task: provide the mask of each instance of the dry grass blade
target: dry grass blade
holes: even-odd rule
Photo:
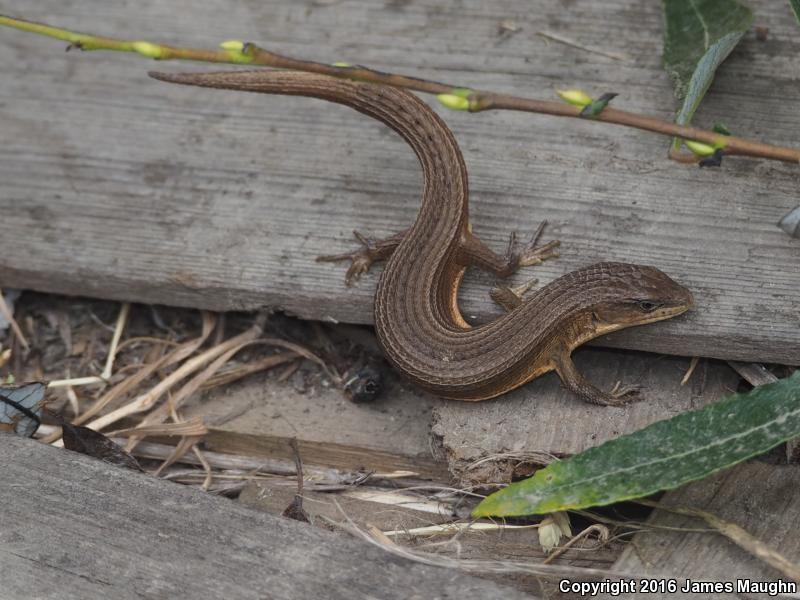
[[[299,355],[309,359],[321,366],[330,376],[338,381],[339,377],[325,362],[303,346],[277,338],[251,339],[260,335],[261,329],[257,331],[253,328],[247,332],[220,344],[216,348],[227,348],[226,352],[217,358],[201,372],[184,385],[171,399],[169,405],[161,406],[142,420],[142,425],[149,425],[164,421],[168,418],[170,410],[175,410],[193,394],[200,390],[206,382],[210,379],[236,354],[245,347],[256,343],[283,347],[291,350],[291,354],[285,353],[282,358],[267,357],[259,366],[266,364],[270,366],[291,360]],[[133,435],[125,448],[130,452],[135,446],[139,438]],[[239,344],[231,345],[235,342]]]
[[[180,388],[176,394],[172,396],[168,405],[161,406],[142,420],[141,427],[162,422],[168,419],[171,412],[176,410],[210,378],[238,352],[249,345],[260,342],[259,340],[251,339],[240,343],[230,348],[199,373]],[[138,440],[139,436],[132,436],[126,449],[130,452]],[[217,348],[230,346],[230,340],[215,347]],[[261,335],[252,328],[248,333],[252,336]],[[213,347],[209,352],[214,351]]]
[[[506,574],[518,573],[551,578],[558,578],[568,577],[575,580],[601,580],[607,578],[638,578],[640,575],[599,569],[554,565],[531,564],[531,562],[466,559],[456,559],[428,553],[416,551],[398,545],[377,528],[368,525],[368,531],[361,530],[344,514],[350,524],[350,529],[355,535],[388,552],[419,563],[482,575],[489,573]]]
[[[682,386],[686,385],[692,376],[699,362],[700,357],[696,356],[691,358],[690,364],[686,372],[682,378],[680,384]]]
[[[11,358],[12,352],[11,348],[7,348],[0,351],[0,368],[4,367],[8,362]]]
[[[342,495],[347,497],[364,501],[393,506],[399,506],[407,509],[434,514],[442,516],[451,516],[453,512],[452,506],[437,500],[427,500],[419,496],[406,492],[366,489],[354,489],[342,492]]]
[[[262,458],[206,451],[203,453],[206,461],[212,468],[218,469],[239,470],[273,474],[283,476],[296,476],[296,467],[293,460],[273,458]],[[363,474],[356,472],[348,472],[326,467],[319,467],[304,465],[304,471],[307,481],[336,485],[348,484],[360,478]],[[173,454],[175,447],[164,444],[143,441],[138,444],[133,453],[135,456],[159,460],[165,459]],[[188,454],[179,459],[182,463],[199,466],[203,464],[196,456]],[[116,438],[113,440],[123,445],[127,440]]]
[[[105,366],[103,371],[100,377],[106,380],[110,379],[112,375],[112,370],[118,347],[121,336],[127,322],[130,311],[130,303],[122,303],[114,330],[113,336],[111,341]]]
[[[72,424],[81,425],[99,413],[112,402],[135,389],[142,383],[160,370],[183,360],[195,352],[207,339],[213,330],[215,323],[214,314],[203,312],[202,330],[200,336],[184,343],[175,348],[172,352],[143,367],[133,375],[125,379],[111,389],[85,412],[74,419]],[[41,440],[45,443],[55,443],[61,436],[60,432],[54,432]],[[55,382],[51,382],[50,387],[52,387]]]
[[[301,356],[310,360],[318,364],[333,381],[341,386],[341,378],[336,370],[328,365],[329,364],[313,352],[304,346],[278,338],[271,337],[263,339],[264,343],[284,348],[295,352]]]
[[[433,525],[409,529],[393,530],[383,532],[384,535],[389,536],[411,535],[415,536],[428,535],[426,536],[441,535],[448,535],[459,534],[466,531],[476,531],[480,532],[487,531],[517,530],[524,529],[535,529],[539,527],[539,524],[527,525],[510,525],[498,523],[478,522],[454,522],[437,525]]]
[[[135,434],[137,437],[160,436],[183,436],[202,437],[208,433],[208,429],[204,423],[202,417],[195,417],[187,421],[163,424],[157,424],[145,426],[139,426],[120,430],[108,433],[107,436],[128,437]]]
[[[211,377],[202,385],[201,389],[205,390],[232,383],[257,372],[264,371],[297,359],[298,354],[290,351],[264,357],[252,363],[241,365],[226,371],[218,373]]]
[[[66,386],[67,398],[73,413],[75,415],[79,414],[80,410],[80,404],[77,395],[72,386]]]
[[[153,474],[158,477],[166,468],[179,461],[203,438],[200,437],[182,437],[171,453],[158,468]]]
[[[172,347],[174,348],[180,346],[180,343],[172,340],[150,336],[139,336],[126,339],[125,341],[120,343],[117,349],[118,353],[127,348],[138,344],[147,343]]]
[[[30,348],[29,344],[17,322],[16,322],[3,294],[2,289],[0,289],[0,312],[10,325],[14,333],[26,351]]]
[[[106,385],[108,382],[101,377],[97,376],[86,376],[88,377],[69,378],[61,380],[52,380],[48,382],[47,387],[50,389],[62,387],[82,386],[99,384]]]
[[[544,559],[544,564],[548,564],[555,560],[557,557],[565,553],[571,547],[580,540],[586,537],[591,533],[597,533],[601,545],[607,543],[609,539],[609,531],[606,526],[598,524],[592,524],[566,542],[564,545],[557,548]]]
[[[201,487],[204,491],[208,491],[213,482],[213,474],[212,469],[203,452],[199,449],[197,445],[194,445],[193,452],[203,467],[205,474],[205,478]]]
[[[128,416],[146,411],[152,408],[165,393],[180,381],[226,352],[233,347],[256,338],[261,335],[262,329],[261,324],[257,323],[245,332],[188,360],[148,392],[139,396],[131,402],[107,414],[102,416],[88,424],[91,429],[99,430]]]

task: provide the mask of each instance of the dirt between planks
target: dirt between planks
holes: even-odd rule
[[[287,351],[287,346],[255,345],[244,349],[175,410],[182,421],[200,417],[209,429],[198,446],[212,468],[211,491],[239,498],[243,505],[282,515],[297,493],[294,465],[297,458],[288,441],[295,439],[307,479],[302,495],[305,514],[314,525],[329,529],[376,526],[404,547],[445,557],[540,562],[545,558],[534,529],[435,536],[430,527],[465,520],[477,501],[462,490],[489,491],[533,472],[537,467],[683,411],[702,407],[737,389],[741,379],[729,365],[717,361],[699,360],[685,384],[680,383],[690,365],[689,359],[589,348],[576,352],[577,366],[600,387],[611,388],[618,382],[640,386],[646,400],[622,408],[593,406],[573,398],[554,376],[545,376],[493,402],[464,403],[441,400],[415,389],[382,363],[372,331],[362,327],[321,325],[272,314],[261,339],[282,339],[326,357],[327,367],[296,356],[255,372],[247,370]],[[26,293],[17,299],[15,315],[31,347],[26,351],[9,329],[0,341],[13,352],[0,375],[12,370],[19,379],[58,379],[97,373],[102,369],[120,307],[117,303]],[[114,365],[111,385],[120,383],[173,346],[200,334],[201,312],[133,304]],[[619,540],[603,543],[589,536],[553,562],[579,569],[613,570],[627,544]],[[356,403],[347,398],[336,375],[367,360],[383,375],[383,394],[372,402]],[[102,385],[53,389],[50,410],[69,416],[77,405],[82,412],[104,393]],[[214,315],[215,325],[204,346],[222,343],[252,326],[253,314]],[[190,452],[161,475],[188,485],[204,485],[202,462]],[[170,454],[176,439],[163,436],[133,450],[151,470]],[[553,595],[553,585],[523,572],[493,577],[527,592]],[[646,518],[648,510],[626,515],[613,512],[609,531],[625,532],[628,520]],[[573,533],[597,522],[573,515]],[[273,476],[252,475],[268,464]],[[171,369],[155,374],[153,381],[163,380]],[[132,417],[118,426],[136,425]],[[351,487],[361,477],[365,483]]]

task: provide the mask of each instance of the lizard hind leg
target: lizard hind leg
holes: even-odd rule
[[[523,248],[519,249],[515,232],[510,235],[508,246],[504,255],[499,255],[494,252],[469,230],[461,243],[461,262],[466,265],[475,265],[502,278],[508,277],[522,267],[539,264],[545,260],[559,257],[556,248],[561,244],[557,239],[542,245],[538,245],[546,224],[544,220],[538,227],[528,243]],[[497,284],[490,292],[491,299],[509,312],[518,307],[523,301],[522,296],[536,284],[539,280],[532,279],[519,286],[512,287]]]
[[[514,232],[510,235],[509,244],[506,252],[506,256],[509,264],[516,263],[514,271],[521,267],[533,266],[541,263],[550,258],[557,258],[559,255],[556,249],[560,244],[560,240],[552,240],[540,246],[539,241],[548,221],[542,221],[532,236],[529,242],[520,249],[518,249],[516,241],[516,236]]]
[[[489,294],[492,300],[502,308],[508,312],[512,311],[518,307],[523,303],[523,297],[539,280],[534,278],[518,286],[513,287],[504,285],[497,285],[491,289]]]
[[[556,248],[561,244],[557,239],[542,245],[537,245],[546,225],[546,220],[539,225],[528,243],[521,247],[519,246],[515,232],[510,235],[506,251],[502,256],[495,253],[470,231],[465,234],[461,245],[462,261],[466,266],[471,264],[505,279],[522,267],[537,265],[548,259],[559,257]]]

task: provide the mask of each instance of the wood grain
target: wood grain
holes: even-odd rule
[[[343,285],[343,268],[314,262],[314,256],[353,248],[352,228],[384,236],[410,225],[417,209],[421,175],[414,158],[397,136],[351,111],[322,102],[170,87],[147,79],[142,58],[110,53],[62,52],[59,42],[5,29],[0,34],[0,121],[4,137],[0,152],[0,282],[2,286],[224,310],[269,307],[316,319],[369,322],[377,272],[350,290]],[[774,225],[797,201],[797,167],[744,159],[727,159],[721,169],[696,169],[666,161],[667,140],[638,131],[573,120],[500,112],[476,115],[445,113],[465,152],[471,177],[473,229],[498,251],[511,229],[531,232],[542,218],[551,222],[548,234],[563,241],[563,256],[534,270],[543,283],[581,265],[608,259],[656,265],[693,290],[699,307],[689,316],[604,337],[601,345],[734,359],[800,363],[800,244]],[[670,119],[675,106],[670,83],[660,67],[660,7],[656,4],[622,0],[593,2],[590,10],[574,10],[571,2],[405,0],[328,2],[206,2],[141,0],[136,6],[45,0],[26,6],[24,17],[85,31],[208,47],[228,38],[252,40],[276,51],[324,61],[344,60],[503,92],[548,97],[554,87],[581,87],[594,94],[611,90],[621,94],[614,105]],[[794,102],[800,44],[787,5],[763,0],[753,3],[758,22],[770,28],[765,43],[748,34],[725,64],[695,120],[699,126],[722,120],[738,135],[794,145],[800,118]],[[486,295],[489,277],[471,276],[463,293],[464,313],[480,321],[498,314]],[[552,31],[584,45],[627,55],[626,62],[545,40],[538,31]],[[509,37],[498,36],[498,22],[512,18],[522,30]],[[159,68],[198,68],[175,64]]]
[[[316,442],[299,439],[298,444],[299,451],[304,463],[357,471],[384,473],[393,473],[399,471],[406,471],[410,473],[408,478],[446,482],[448,475],[447,468],[443,461],[438,461],[428,456],[404,456],[378,449],[343,445],[330,442]],[[293,454],[289,444],[290,439],[264,434],[248,434],[212,428],[204,439],[204,448],[218,452],[242,455],[256,458],[261,457],[291,459]],[[377,442],[379,435],[376,431],[373,439]]]
[[[123,599],[204,598],[279,599],[310,598],[527,598],[531,596],[459,573],[412,563],[345,536],[332,534],[304,524],[244,508],[231,501],[112,466],[94,459],[9,435],[0,435],[0,500],[0,562],[4,570],[2,595],[7,598],[70,599],[90,600],[110,597]]]

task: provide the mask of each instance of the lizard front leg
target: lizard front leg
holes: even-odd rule
[[[571,352],[560,346],[555,352],[552,360],[556,371],[565,387],[587,402],[608,406],[620,406],[635,401],[641,401],[642,397],[637,388],[632,386],[627,386],[611,392],[604,392],[589,382],[578,370],[571,357]],[[490,294],[493,300],[507,311],[513,310],[523,303],[522,296],[535,281],[534,280],[515,288],[504,286],[495,287]]]
[[[560,349],[553,357],[556,371],[565,387],[586,401],[592,403],[607,406],[619,406],[642,399],[641,395],[635,387],[625,387],[618,391],[604,392],[592,384],[579,372],[570,355],[566,349]]]

